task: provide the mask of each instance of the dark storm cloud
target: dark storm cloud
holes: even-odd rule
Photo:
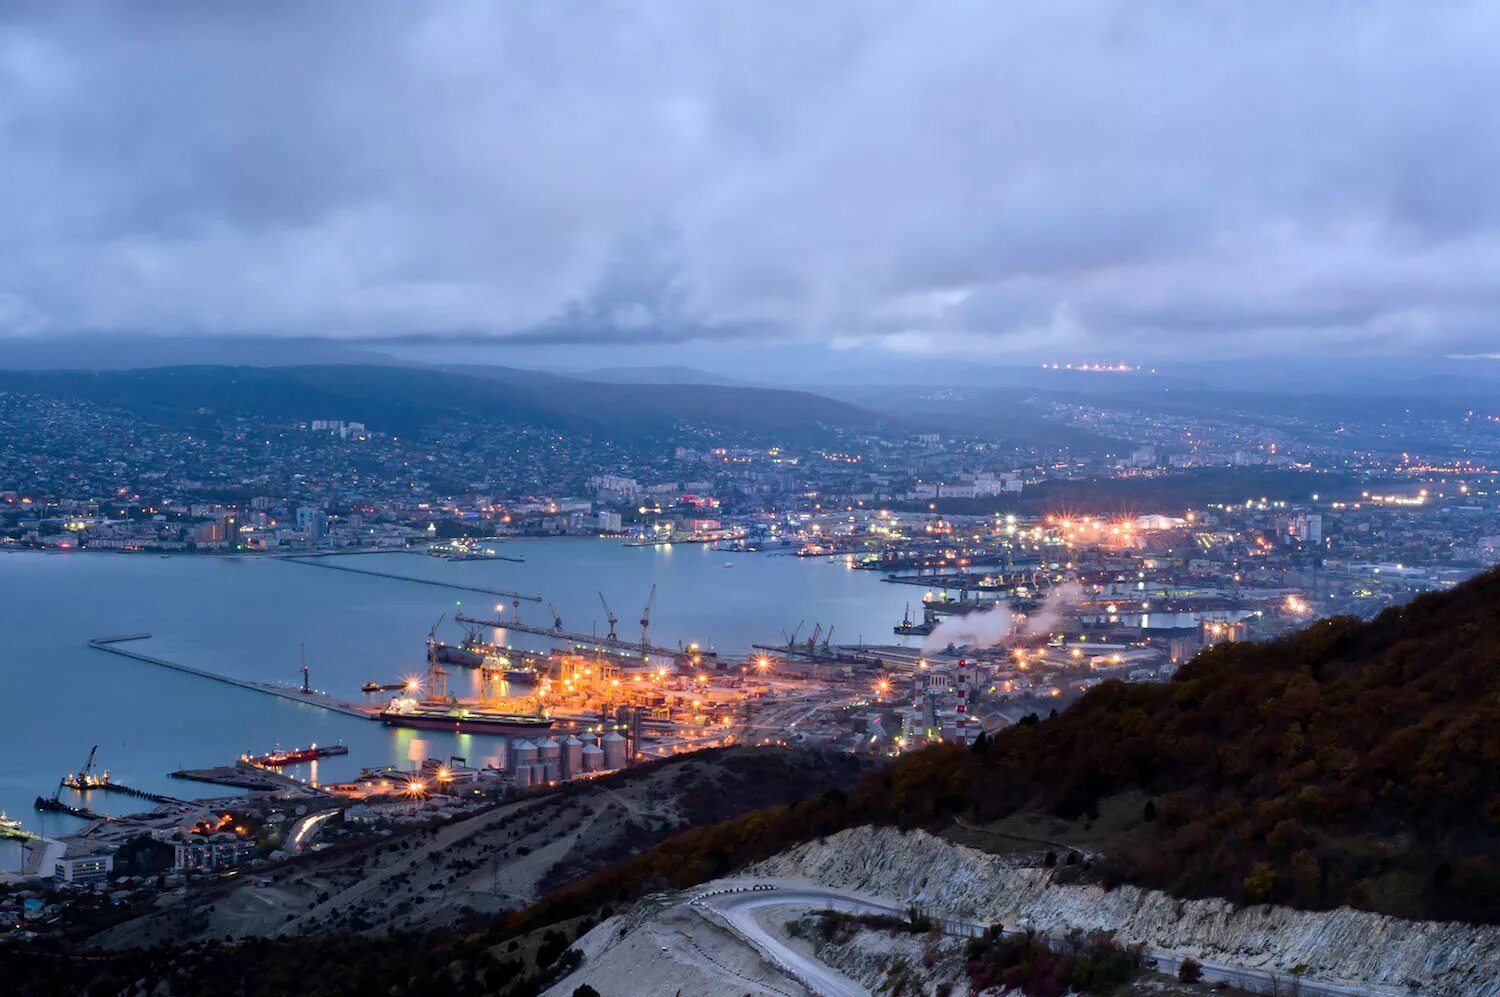
[[[393,4],[349,3],[9,4],[0,13],[0,334],[100,331],[328,336],[356,339],[511,337],[528,342],[820,341],[903,350],[1079,350],[1116,356],[1213,348],[1492,351],[1500,243],[1498,8],[1480,3],[763,3]]]

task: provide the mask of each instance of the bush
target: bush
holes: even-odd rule
[[[1203,974],[1201,965],[1196,961],[1190,958],[1185,958],[1179,967],[1178,978],[1181,982],[1192,984],[1199,982],[1202,978]]]

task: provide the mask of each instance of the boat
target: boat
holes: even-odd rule
[[[431,544],[428,549],[429,556],[452,560],[469,560],[493,557],[496,553],[493,549],[460,540],[449,542],[442,542]]]
[[[445,703],[421,702],[407,698],[396,698],[379,716],[382,722],[390,726],[485,734],[528,734],[542,732],[551,728],[556,721],[548,717],[529,714],[508,713],[450,705]]]
[[[8,817],[0,811],[0,838],[17,839],[27,840],[36,836],[22,829],[21,821]]]
[[[725,568],[733,568],[734,566],[733,562],[729,561],[725,561],[722,566]]]
[[[910,605],[908,602],[902,621],[893,628],[894,634],[902,636],[926,636],[931,634],[937,625],[936,617],[930,608],[924,607],[922,622],[913,622],[910,613]]]
[[[487,656],[493,652],[493,648],[482,637],[478,628],[468,628],[465,636],[459,644],[453,645],[436,639],[435,628],[429,635],[430,656],[435,656],[439,663],[471,668],[479,668],[484,664]]]

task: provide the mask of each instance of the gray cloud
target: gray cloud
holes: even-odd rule
[[[398,5],[348,1],[311,4],[6,4],[0,18],[0,336],[112,331],[388,338],[516,337],[519,342],[807,341],[903,350],[1078,351],[1124,357],[1204,348],[1483,352],[1493,348],[1500,253],[1500,13],[1493,4],[1132,2],[794,4],[789,2]]]

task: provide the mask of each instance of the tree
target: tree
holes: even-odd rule
[[[1181,982],[1192,984],[1201,981],[1203,973],[1201,965],[1196,961],[1190,958],[1185,958],[1179,967],[1178,978]]]
[[[599,991],[587,984],[580,984],[573,992],[572,997],[601,997]]]

